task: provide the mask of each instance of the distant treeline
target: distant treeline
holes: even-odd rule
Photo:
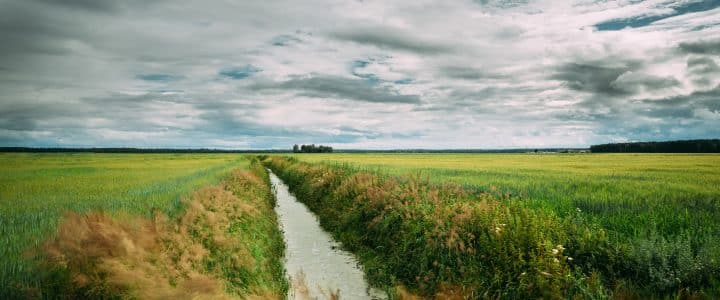
[[[596,153],[621,153],[625,152],[640,153],[720,153],[720,139],[704,139],[702,140],[685,140],[658,142],[644,142],[622,143],[615,143],[596,145],[590,147],[591,152]]]
[[[23,147],[0,147],[0,152],[19,152],[42,153],[61,153],[66,152],[70,153],[74,152],[79,153],[289,153],[289,150],[277,150],[273,149],[257,150],[236,150],[214,149],[200,149],[188,148],[184,149],[168,148],[45,148]]]
[[[296,144],[293,147],[293,152],[296,153],[331,153],[333,152],[333,147],[321,145],[317,146],[314,144],[306,145],[304,144],[300,146]]]
[[[298,149],[289,150],[283,149],[259,149],[253,150],[190,148],[181,149],[173,148],[76,148],[63,147],[61,148],[41,147],[0,147],[0,152],[17,152],[40,153],[116,153],[289,153],[293,152],[298,153],[303,153],[302,149],[298,144]],[[322,146],[316,146],[314,150],[323,147],[323,151],[338,153],[508,153],[547,152],[570,153],[584,152],[589,150],[586,148],[526,148],[504,149],[390,149],[380,150],[358,149],[333,149],[332,147]],[[306,153],[318,153],[307,150],[307,146],[313,149],[311,145],[306,145]]]

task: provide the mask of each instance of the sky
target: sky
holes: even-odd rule
[[[348,149],[403,149],[582,147],[600,143],[633,141],[720,138],[720,1],[590,1],[456,0],[452,1],[314,0],[213,1],[167,0],[0,0],[0,146],[59,147],[141,147],[251,149],[289,149],[294,144],[313,143]]]

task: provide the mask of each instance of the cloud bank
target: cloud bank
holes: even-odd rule
[[[287,148],[296,143],[324,143],[339,148],[461,148],[580,147],[595,143],[720,137],[720,4],[716,1],[424,1],[337,1],[311,0],[299,5],[292,1],[179,1],[43,0],[0,0],[0,133],[0,146],[37,146],[269,148]]]

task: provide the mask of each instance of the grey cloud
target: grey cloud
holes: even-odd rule
[[[115,11],[121,1],[105,0],[35,0],[38,2],[49,4],[60,7],[60,6],[64,6],[68,7],[93,11],[101,11],[105,12],[110,11]]]
[[[184,77],[183,76],[167,74],[140,74],[135,77],[141,80],[155,82],[167,82],[180,80]]]
[[[720,39],[716,40],[701,40],[693,42],[683,42],[679,44],[679,48],[683,51],[687,53],[700,54],[720,54]]]
[[[19,115],[10,115],[6,116],[0,117],[0,129],[3,129],[15,131],[24,131],[33,130],[37,128],[35,121]]]
[[[611,87],[620,91],[624,91],[628,93],[635,93],[644,90],[658,90],[680,86],[681,84],[677,79],[671,76],[663,77],[635,72],[628,72],[621,75],[612,82],[610,84]]]
[[[246,66],[226,68],[219,71],[218,75],[232,79],[239,80],[247,78],[252,76],[257,73],[261,72],[262,70],[252,65],[244,65]]]
[[[200,117],[207,122],[205,125],[197,129],[208,134],[217,135],[222,138],[243,137],[249,137],[255,140],[259,140],[268,139],[274,143],[279,140],[283,140],[287,141],[286,148],[290,148],[292,144],[302,141],[309,143],[348,143],[357,141],[363,138],[376,138],[380,135],[375,132],[363,130],[359,130],[348,126],[340,126],[336,128],[339,133],[329,134],[321,131],[309,129],[302,129],[283,126],[272,126],[261,124],[254,120],[249,116],[244,117],[229,113],[225,110],[207,110]],[[258,144],[262,147],[267,147],[267,145]]]
[[[119,146],[143,145],[212,147],[235,143],[241,147],[289,147],[294,143],[354,143],[382,148],[386,145],[431,145],[436,143],[453,147],[485,147],[523,141],[525,128],[547,128],[548,139],[532,139],[527,143],[544,143],[553,138],[566,140],[567,124],[580,124],[588,132],[632,139],[653,136],[646,133],[655,130],[670,137],[708,137],[718,132],[713,112],[720,111],[718,89],[707,92],[720,80],[716,19],[685,16],[635,30],[624,30],[622,40],[591,28],[597,21],[582,14],[602,15],[610,20],[627,18],[627,11],[596,4],[568,5],[561,15],[546,2],[484,0],[438,3],[337,1],[311,0],[299,5],[291,1],[209,1],[201,4],[187,0],[161,1],[127,0],[0,0],[0,144]],[[652,93],[654,97],[682,90],[689,94],[660,99],[636,100],[641,91],[656,91],[691,81],[695,84]],[[685,58],[688,67],[668,78],[650,71],[672,69]],[[568,143],[590,142],[598,137],[584,136]],[[295,125],[282,127],[283,121],[259,118],[287,118]],[[583,26],[591,30],[567,30],[566,26]],[[332,113],[333,118],[301,118]],[[607,58],[586,61],[578,57]],[[542,20],[568,18],[548,23]]]
[[[420,103],[420,98],[416,95],[407,95],[401,94],[385,86],[375,85],[361,79],[350,79],[341,77],[327,76],[318,76],[295,78],[283,82],[275,83],[258,83],[249,88],[260,91],[265,90],[285,90],[298,92],[302,95],[310,97],[344,99],[377,103]]]
[[[381,48],[406,51],[429,55],[446,53],[454,51],[451,46],[429,41],[414,37],[412,33],[399,31],[391,28],[364,28],[362,29],[357,29],[341,31],[337,31],[330,34],[331,37],[341,40],[355,42],[355,43],[372,45]]]
[[[475,2],[481,5],[502,8],[508,8],[520,6],[528,4],[530,2],[527,0],[472,0]]]
[[[713,79],[720,77],[720,66],[710,57],[690,57],[687,61],[687,67],[690,78],[696,85],[704,87],[710,87],[713,83]]]
[[[695,121],[701,121],[695,117],[695,111],[699,109],[705,109],[715,113],[720,113],[720,88],[708,91],[696,92],[686,95],[682,95],[660,99],[650,99],[635,101],[625,104],[625,110],[629,110],[637,115],[660,119],[666,122],[670,120],[676,120]],[[694,126],[702,125],[702,122],[696,123]],[[657,126],[663,126],[668,124],[661,124]]]
[[[55,8],[63,8],[98,13],[117,13],[124,10],[141,9],[151,5],[155,5],[162,1],[128,0],[117,1],[115,0],[26,0],[28,1],[35,2],[46,5],[50,5]]]
[[[440,73],[445,76],[455,79],[475,80],[486,79],[497,79],[506,78],[507,76],[501,74],[489,73],[485,71],[479,69],[467,67],[453,66],[449,66],[441,68]]]
[[[550,78],[563,81],[567,87],[573,90],[610,95],[621,95],[630,93],[627,89],[621,85],[619,86],[615,83],[618,78],[625,73],[638,68],[639,62],[630,62],[620,66],[610,67],[602,66],[607,64],[600,63],[600,65],[583,63],[572,63],[561,65]]]
[[[72,104],[60,105],[55,105],[52,103],[36,103],[23,99],[24,101],[13,102],[7,101],[3,102],[0,108],[0,129],[19,131],[29,131],[39,129],[38,123],[42,121],[46,121],[54,119],[71,118],[83,118],[85,110]]]
[[[273,37],[270,42],[273,46],[278,46],[282,47],[292,45],[290,44],[298,43],[302,42],[302,40],[296,36],[294,35],[293,35],[284,34]]]
[[[707,109],[713,112],[720,112],[720,86],[711,90],[694,92],[687,95],[681,95],[658,100],[646,100],[640,101],[644,104],[659,107],[671,108],[684,107],[702,108]]]
[[[716,73],[720,72],[720,67],[712,58],[708,57],[692,57],[687,59],[687,67],[692,73],[699,74],[707,74]]]
[[[206,110],[199,117],[207,122],[199,129],[204,131],[213,132],[222,136],[286,136],[301,135],[304,133],[291,128],[275,127],[262,125],[247,118],[230,113],[226,110]]]
[[[0,41],[0,60],[3,64],[16,63],[19,57],[35,53],[41,54],[58,55],[71,53],[60,41],[81,37],[82,28],[77,26],[72,21],[57,15],[49,14],[27,3],[9,2],[0,5]],[[39,18],[43,22],[37,22]]]

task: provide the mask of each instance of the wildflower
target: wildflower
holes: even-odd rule
[[[523,272],[519,275],[523,276],[526,275],[526,272]]]
[[[561,252],[565,249],[562,245],[557,245],[556,248],[557,249]]]
[[[559,263],[559,260],[557,258],[553,258],[553,262],[555,263]]]
[[[557,255],[559,252],[559,250],[554,248],[551,250],[553,255]]]
[[[570,262],[574,261],[573,260],[573,258],[571,257],[567,257],[567,260]]]

